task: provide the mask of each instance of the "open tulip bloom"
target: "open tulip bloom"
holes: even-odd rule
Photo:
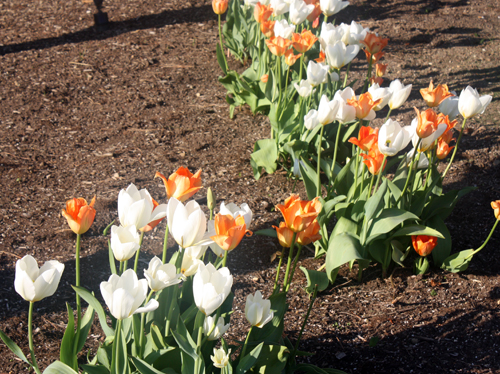
[[[256,291],[254,296],[251,294],[247,296],[245,307],[245,316],[247,320],[251,326],[255,326],[261,328],[273,319],[274,313],[271,309],[271,304],[270,300],[263,299],[262,295],[260,291]]]
[[[466,119],[473,117],[478,114],[482,114],[491,101],[493,96],[488,95],[480,96],[477,90],[471,87],[472,86],[468,86],[463,90],[462,90],[459,97],[458,108],[461,115]]]
[[[121,262],[126,261],[132,258],[140,247],[140,235],[136,229],[134,225],[126,227],[113,225],[111,228],[111,234],[110,245],[114,256],[117,260]]]
[[[153,221],[164,218],[166,214],[166,204],[159,205],[155,208],[152,198],[147,190],[143,189],[139,191],[135,185],[131,184],[127,189],[122,189],[119,194],[118,199],[118,213],[121,225],[125,227],[133,225],[138,231]]]
[[[378,145],[380,152],[386,156],[394,156],[408,145],[413,136],[414,127],[409,126],[403,127],[396,121],[390,119],[385,122],[380,129],[378,136]]]
[[[147,269],[144,270],[144,275],[147,280],[150,289],[156,292],[161,290],[167,287],[177,284],[181,282],[180,275],[176,273],[176,269],[175,265],[168,263],[164,265],[159,258],[155,256],[151,260]]]
[[[219,317],[215,325],[215,318],[211,316],[206,316],[203,325],[203,332],[207,337],[209,341],[218,340],[226,333],[230,326],[230,324],[224,324],[224,317]]]

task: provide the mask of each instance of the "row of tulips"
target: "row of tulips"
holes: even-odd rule
[[[257,141],[250,161],[257,180],[264,171],[272,174],[280,164],[295,178],[303,181],[309,199],[318,199],[323,208],[309,232],[320,237],[315,243],[317,257],[324,257],[326,272],[330,281],[334,281],[340,265],[357,261],[360,278],[363,269],[373,262],[381,264],[383,275],[394,264],[404,265],[405,258],[415,256],[415,272],[424,273],[429,269],[428,255],[432,253],[433,265],[452,271],[465,270],[472,256],[470,250],[452,254],[451,238],[444,221],[460,198],[472,189],[443,192],[442,183],[456,156],[467,120],[484,112],[493,97],[481,95],[469,85],[458,96],[444,84],[434,85],[432,81],[420,93],[427,109],[415,108],[415,117],[409,125],[404,126],[391,118],[391,114],[406,102],[413,87],[395,78],[386,88],[384,76],[390,63],[382,63],[389,40],[381,37],[353,21],[350,25],[329,23],[328,17],[336,14],[348,5],[348,1],[330,0],[277,0],[247,1],[240,6],[239,0],[229,2],[218,0],[224,4],[216,13],[228,12],[224,29],[225,47],[238,57],[249,57],[252,61],[247,70],[240,75],[228,69],[221,41],[217,48],[220,65],[225,76],[219,79],[228,91],[227,99],[232,114],[234,106],[248,104],[254,112],[268,113],[271,126],[271,138]],[[348,83],[350,65],[362,49],[368,66],[366,77],[354,87],[356,82]],[[284,247],[290,247],[291,236],[278,227],[276,234]],[[386,106],[387,112],[384,124],[378,129],[370,124]],[[438,170],[439,163],[449,158],[443,172]],[[463,118],[461,126],[457,126],[459,113]],[[395,176],[387,179],[388,171]]]
[[[173,373],[244,373],[251,370],[266,373],[301,370],[329,373],[312,365],[295,363],[299,344],[310,310],[305,314],[303,327],[295,343],[283,337],[284,317],[287,310],[286,300],[302,247],[321,238],[317,218],[322,208],[320,200],[304,201],[294,194],[278,207],[285,219],[277,230],[282,244],[291,248],[287,259],[282,251],[272,294],[266,300],[260,291],[248,295],[245,304],[245,316],[250,326],[244,342],[227,343],[223,337],[231,327],[233,277],[226,265],[228,254],[235,250],[245,235],[252,235],[248,228],[252,220],[252,212],[247,204],[221,203],[219,212],[209,221],[197,202],[190,199],[202,186],[200,169],[194,176],[187,168],[180,168],[168,178],[156,173],[165,183],[168,203],[159,205],[144,188],[140,190],[132,184],[118,193],[119,226],[110,224],[109,252],[111,276],[100,283],[100,292],[109,315],[93,294],[80,285],[80,270],[77,264],[74,289],[77,295],[76,319],[68,303],[68,324],[60,346],[60,359],[46,368],[43,373],[108,373],[117,374],[136,373],[147,374],[164,372]],[[48,261],[40,268],[33,256],[27,255],[16,263],[15,289],[29,304],[29,344],[31,360],[27,359],[19,347],[1,331],[0,337],[11,350],[37,373],[41,373],[36,359],[33,341],[33,303],[55,294],[65,266],[57,261]],[[78,265],[82,235],[89,230],[95,218],[95,196],[89,205],[83,198],[69,200],[62,214],[77,237],[76,245]],[[144,278],[139,279],[138,261],[144,234],[153,230],[165,217],[167,222],[163,258],[153,256],[144,272]],[[87,363],[77,362],[78,354],[83,348],[96,314],[107,338]],[[302,269],[309,279],[308,292],[312,293],[311,308],[318,290],[323,290],[328,283],[326,274]],[[179,248],[167,262],[167,234],[172,236]],[[207,201],[211,219],[215,206],[215,197],[209,188]],[[80,298],[89,304],[83,314]],[[284,276],[280,276],[283,261],[287,261]],[[294,257],[294,246],[299,248]],[[127,262],[135,257],[133,265]]]

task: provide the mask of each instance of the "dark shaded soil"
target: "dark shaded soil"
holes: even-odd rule
[[[97,193],[97,219],[82,241],[83,286],[98,293],[99,283],[108,278],[107,239],[101,235],[104,228],[116,217],[118,191],[132,183],[147,189],[159,201],[165,201],[164,186],[152,178],[157,170],[167,175],[183,164],[194,171],[201,167],[204,189],[195,196],[203,204],[207,186],[212,188],[219,201],[248,202],[254,213],[253,231],[269,227],[281,218],[272,208],[289,196],[293,185],[281,171],[255,182],[248,160],[255,141],[270,134],[266,116],[252,116],[247,109],[237,110],[234,120],[229,120],[224,88],[218,84],[219,71],[215,55],[217,24],[210,2],[105,1],[105,9],[112,24],[102,30],[93,26],[94,5],[75,0],[42,2],[4,0],[0,5],[0,192],[0,300],[0,327],[27,352],[27,303],[16,294],[13,288],[15,260],[29,253],[42,262],[53,258],[65,263],[66,269],[57,293],[35,305],[35,347],[42,369],[58,358],[58,348],[67,320],[64,301],[74,304],[74,237],[60,213],[66,200],[75,196],[90,198]],[[450,274],[436,270],[423,277],[412,276],[411,269],[396,269],[390,278],[382,279],[379,267],[369,268],[360,284],[346,266],[333,287],[318,297],[301,348],[317,354],[307,359],[316,365],[341,369],[351,373],[500,373],[500,263],[497,259],[500,236],[498,231],[464,274]],[[500,72],[498,63],[500,19],[500,1],[358,0],[336,16],[337,23],[356,20],[391,40],[387,48],[388,78],[414,84],[410,101],[393,115],[407,125],[413,116],[413,106],[423,106],[418,90],[433,83],[444,83],[457,92],[469,85],[494,98],[485,114],[469,122],[455,163],[448,175],[446,190],[476,185],[477,190],[465,196],[447,222],[454,241],[454,251],[479,247],[495,221],[489,203],[500,198]],[[229,257],[229,267],[235,275],[235,311],[231,329],[233,338],[241,338],[247,328],[242,311],[247,293],[260,289],[268,297],[275,270],[271,258],[280,248],[276,240],[255,235],[247,240]],[[303,274],[297,271],[285,329],[292,342],[297,336],[308,302]],[[145,236],[142,265],[161,252],[164,224]],[[0,344],[0,372],[19,373],[28,369]],[[321,264],[306,251],[301,265],[317,269]],[[95,350],[102,336],[96,327],[88,342],[89,349]],[[352,67],[354,77],[366,71],[362,55]]]

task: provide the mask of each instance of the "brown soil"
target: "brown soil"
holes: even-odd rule
[[[281,218],[272,207],[289,196],[293,185],[281,171],[255,182],[248,160],[255,141],[270,134],[266,116],[252,116],[247,109],[237,110],[234,120],[229,119],[224,90],[217,80],[220,73],[215,54],[218,26],[209,1],[104,1],[111,23],[106,29],[93,26],[94,5],[79,0],[36,2],[24,0],[4,0],[0,5],[0,168],[2,175],[0,182],[0,276],[2,280],[0,327],[27,352],[27,304],[13,289],[15,260],[29,253],[42,262],[53,258],[65,263],[66,269],[57,293],[35,305],[35,347],[42,369],[58,358],[58,348],[67,320],[63,300],[74,304],[74,236],[59,213],[67,199],[77,196],[90,198],[97,193],[97,219],[82,241],[83,286],[98,293],[99,282],[108,278],[107,239],[100,234],[116,216],[118,191],[132,183],[149,190],[158,201],[165,201],[164,188],[153,176],[157,170],[168,175],[181,165],[202,170],[204,189],[196,196],[202,204],[206,186],[212,188],[219,201],[248,202],[255,215],[252,231],[269,227]],[[338,368],[350,373],[500,373],[500,263],[497,259],[500,236],[498,231],[464,274],[451,274],[436,270],[423,277],[411,275],[411,269],[396,269],[391,278],[382,279],[379,267],[369,268],[361,284],[355,281],[355,273],[344,267],[334,287],[319,295],[300,348],[317,353],[306,360],[320,366]],[[385,62],[389,64],[388,78],[414,84],[410,101],[393,115],[408,125],[413,115],[413,106],[424,107],[417,90],[427,86],[432,79],[458,92],[469,84],[494,98],[485,114],[468,123],[464,140],[444,186],[447,190],[469,186],[478,187],[461,201],[447,222],[457,251],[480,246],[495,221],[489,203],[500,198],[500,100],[500,72],[498,63],[500,19],[500,0],[420,0],[352,1],[350,6],[336,16],[337,23],[355,20],[390,39]],[[275,269],[270,257],[280,248],[274,239],[253,235],[231,254],[228,265],[236,275],[234,290],[236,295],[232,337],[241,338],[248,327],[242,320],[245,295],[260,288],[268,296]],[[308,301],[303,273],[297,273],[290,297],[290,308],[285,329],[290,340],[296,339]],[[161,251],[164,223],[145,237],[143,264]],[[28,368],[0,344],[0,372],[21,373]],[[306,250],[301,264],[314,269],[321,265]],[[96,328],[89,339],[89,349],[94,350],[102,337]],[[354,77],[366,69],[362,55],[353,66]]]

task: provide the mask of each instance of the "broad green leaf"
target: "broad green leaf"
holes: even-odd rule
[[[72,369],[72,368],[65,364],[59,361],[55,361],[44,370],[43,374],[78,374],[78,372]]]
[[[271,139],[261,139],[255,143],[254,147],[254,151],[251,155],[251,162],[254,172],[255,179],[259,179],[261,174],[261,169],[264,168],[268,174],[272,174],[276,170],[277,166],[276,162],[278,157],[278,152],[275,140]]]
[[[302,266],[298,267],[303,271],[305,275],[307,280],[306,290],[310,295],[314,290],[317,285],[319,292],[323,291],[327,288],[329,284],[329,280],[327,274],[323,272],[307,269]]]
[[[448,257],[443,261],[442,268],[448,271],[453,273],[457,273],[463,271],[467,269],[469,264],[473,257],[475,250],[471,249],[467,249],[469,250],[464,250],[454,254]]]
[[[123,331],[119,334],[119,339],[115,338],[113,342],[113,347],[117,346],[112,358],[111,367],[111,374],[130,374],[130,368],[128,360],[127,346],[125,338],[125,333],[124,335]],[[119,325],[117,328],[117,332],[119,332]]]
[[[366,218],[366,222],[369,222],[373,218],[377,217],[381,212],[384,205],[384,201],[383,198],[387,190],[387,181],[385,178],[384,181],[381,185],[377,191],[373,196],[369,198],[364,207],[365,216]]]
[[[318,216],[317,220],[320,226],[321,226],[328,223],[332,215],[335,211],[335,206],[339,203],[346,199],[346,196],[342,195],[338,196],[336,196],[326,201],[321,198],[320,199],[320,200],[322,204],[322,209],[319,215]]]
[[[112,274],[117,274],[116,266],[115,262],[115,258],[111,247],[110,241],[108,238],[108,256],[110,268]]]
[[[394,238],[401,236],[423,235],[434,236],[440,238],[444,238],[444,236],[438,231],[432,228],[422,225],[414,224],[405,225],[405,226],[394,233],[392,236]]]
[[[334,237],[339,235],[343,233],[348,233],[355,237],[357,236],[358,225],[354,222],[344,217],[340,217],[340,218],[337,222],[330,236],[330,241]]]
[[[356,259],[366,259],[364,251],[358,239],[352,236],[348,233],[342,233],[337,235],[330,240],[325,262],[326,264],[326,272],[330,280],[332,281],[332,271],[346,263]]]
[[[371,242],[369,246],[368,250],[372,258],[376,261],[381,264],[384,270],[388,268],[390,264],[391,260],[391,249],[388,243],[384,240],[376,240]]]
[[[152,366],[146,362],[142,360],[137,357],[130,357],[129,359],[131,362],[141,374],[166,374],[162,371],[160,371],[156,369]]]
[[[82,369],[88,374],[110,374],[110,370],[103,366],[91,365],[87,364],[83,364],[82,366],[81,364]]]
[[[366,244],[368,244],[379,237],[388,233],[400,224],[407,220],[419,220],[419,218],[413,214],[409,212],[400,209],[394,208],[384,209],[380,215],[374,220],[369,230],[367,235]]]
[[[265,95],[269,101],[273,103],[277,97],[279,92],[278,89],[277,84],[275,84],[275,79],[273,70],[269,70],[268,75],[268,80],[265,87]]]
[[[393,261],[400,265],[401,267],[405,267],[403,263],[410,251],[409,252],[410,248],[409,246],[404,246],[400,241],[396,240],[392,240],[390,244],[391,244],[392,250],[392,257]]]
[[[81,326],[81,328],[78,343],[77,341],[76,353],[80,352],[82,350],[85,343],[87,339],[90,329],[92,326],[94,319],[94,309],[89,305],[82,319]]]
[[[469,187],[461,190],[454,190],[450,191],[444,195],[438,196],[434,196],[430,197],[429,201],[423,210],[421,217],[425,220],[435,215],[439,215],[444,221],[452,211],[460,198],[472,191],[476,189],[476,187]]]
[[[223,54],[223,52],[220,43],[217,43],[216,51],[217,59],[217,60],[222,71],[224,75],[227,75],[227,69],[226,64],[225,57]]]
[[[259,357],[261,351],[264,344],[263,342],[256,347],[247,355],[241,359],[240,360],[237,367],[236,366],[235,373],[238,374],[243,374],[247,372],[252,368]]]
[[[196,352],[197,345],[196,345],[181,319],[179,318],[176,331],[172,331],[174,338],[182,351],[191,356],[194,361],[198,356]]]
[[[2,340],[13,353],[23,361],[31,366],[33,365],[29,362],[24,354],[17,344],[10,339],[4,332],[0,330],[0,337]]]
[[[432,255],[435,266],[440,267],[448,256],[450,255],[452,247],[452,241],[451,236],[447,227],[439,215],[435,215],[430,219],[426,221],[426,224],[434,229],[440,233],[440,235],[431,235],[439,238],[436,245],[432,251]]]
[[[307,193],[308,199],[312,200],[316,197],[317,187],[317,174],[313,167],[309,163],[305,158],[302,158],[303,163],[300,163],[299,165],[301,173]]]
[[[86,301],[96,312],[98,316],[101,327],[106,335],[107,337],[116,335],[115,334],[114,330],[107,325],[106,319],[106,315],[100,303],[89,291],[82,287],[72,286],[76,293]]]
[[[66,304],[68,316],[68,323],[65,332],[61,341],[60,350],[60,361],[65,364],[73,368],[73,369],[78,368],[77,357],[74,351],[75,345],[75,328],[73,311],[68,302]]]
[[[259,356],[259,357],[254,366],[253,372],[263,374],[274,374],[279,373],[283,370],[285,366],[290,352],[286,346],[276,345],[264,345]]]

